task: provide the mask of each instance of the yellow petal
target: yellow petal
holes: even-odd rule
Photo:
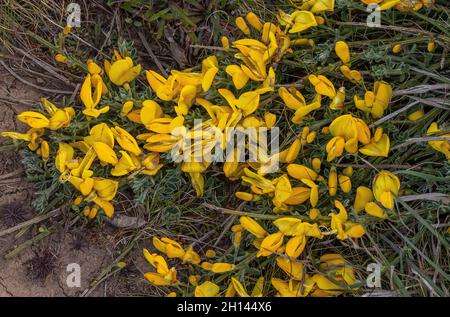
[[[295,164],[289,164],[287,167],[287,171],[289,175],[290,176],[299,180],[304,179],[315,180],[318,178],[318,174],[313,170],[303,165]]]
[[[45,116],[37,112],[30,111],[27,111],[20,113],[17,117],[18,120],[28,125],[33,128],[39,129],[40,128],[45,128],[49,126],[50,122]]]
[[[264,256],[268,256],[272,254],[275,251],[282,246],[283,242],[284,234],[281,232],[276,232],[278,233],[271,234],[266,237],[262,240],[260,249],[258,253],[257,252],[257,257]]]
[[[349,48],[346,42],[342,41],[338,41],[335,45],[335,51],[337,55],[345,65],[350,63],[350,53]]]
[[[256,221],[249,217],[245,216],[241,216],[240,219],[240,223],[244,229],[251,233],[252,234],[257,238],[263,238],[268,235],[267,234],[267,233]]]
[[[370,202],[366,204],[364,210],[365,208],[366,213],[375,217],[382,218],[382,219],[387,218],[385,211],[374,202]]]
[[[358,212],[364,209],[367,203],[371,202],[373,199],[373,195],[371,189],[368,188],[364,186],[359,186],[356,191],[356,195],[353,207]]]
[[[102,162],[108,163],[113,165],[117,164],[118,160],[116,155],[114,151],[107,144],[100,142],[93,142],[93,147],[97,155]]]
[[[209,281],[205,281],[205,282],[201,284],[196,287],[194,293],[195,297],[213,297],[217,296],[220,291],[220,287],[215,284]]]
[[[306,239],[304,236],[300,235],[301,236],[296,236],[292,238],[287,242],[285,251],[286,255],[290,257],[295,259],[299,257],[303,251],[306,245]]]

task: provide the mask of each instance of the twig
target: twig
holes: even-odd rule
[[[231,49],[226,49],[222,47],[218,46],[207,46],[203,45],[191,44],[190,47],[193,48],[200,48],[212,50],[223,51],[236,52],[237,50],[230,48]]]
[[[433,85],[420,85],[413,87],[401,90],[397,90],[393,92],[393,96],[398,96],[414,94],[421,94],[429,91],[436,90],[445,89],[443,90],[450,89],[450,84],[435,84]]]
[[[0,175],[0,180],[2,180],[7,179],[13,176],[17,176],[21,174],[23,171],[23,169],[20,169],[16,170],[12,172]]]
[[[21,229],[29,226],[43,221],[49,218],[59,215],[61,212],[61,208],[59,208],[44,214],[36,217],[27,221],[21,223],[13,227],[0,231],[0,237],[6,235],[10,234]]]
[[[403,196],[396,198],[404,202],[406,202],[418,200],[426,200],[437,201],[445,203],[450,203],[450,195],[449,195],[442,193],[425,193],[427,194],[423,194],[411,195]]]
[[[155,62],[159,70],[163,75],[164,77],[168,77],[168,75],[166,71],[159,60],[154,53],[149,44],[145,38],[145,36],[140,32],[138,32],[138,34],[143,44],[147,51],[153,59]]]
[[[202,205],[208,208],[228,214],[242,216],[249,216],[249,217],[262,219],[273,220],[280,218],[285,217],[284,215],[274,215],[262,214],[247,212],[230,209],[225,208],[216,206],[206,203]],[[298,215],[293,214],[289,216],[305,220],[311,221],[310,217]]]
[[[61,94],[71,95],[74,92],[70,91],[58,90],[41,87],[30,82],[25,80],[15,73],[12,69],[8,67],[4,61],[0,60],[0,64],[14,77],[18,80],[27,85],[32,87],[43,91],[52,93]]]
[[[417,166],[408,165],[392,164],[374,164],[373,166],[378,169],[412,169],[410,170],[416,169],[421,170],[424,168]],[[332,164],[334,163],[330,164],[333,166],[339,167],[343,167],[362,168],[366,168],[370,167],[364,164]]]
[[[412,144],[421,142],[438,141],[449,141],[450,143],[450,137],[444,137],[436,136],[434,137],[425,137],[413,138],[409,139],[403,143],[395,146],[390,149],[393,150]]]
[[[415,101],[411,103],[385,116],[375,122],[368,127],[371,128],[378,126],[384,122],[389,120],[401,113],[409,109],[419,103],[419,101]]]
[[[227,223],[222,231],[216,240],[215,244],[214,242],[214,247],[216,247],[219,243],[222,238],[225,234],[230,228],[237,216],[238,215],[231,215],[228,219]],[[246,202],[244,201],[238,206],[237,210],[240,211],[242,210],[245,205]]]

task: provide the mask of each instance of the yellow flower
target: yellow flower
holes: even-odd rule
[[[414,122],[420,120],[424,115],[424,111],[422,110],[419,110],[415,111],[409,114],[407,118],[409,118],[407,119]]]
[[[182,258],[182,263],[191,263],[196,265],[200,264],[201,260],[200,256],[194,249],[192,245],[190,245],[184,254]]]
[[[65,57],[63,54],[58,53],[58,55],[57,53],[54,57],[55,61],[59,62],[60,63],[66,63],[67,61],[66,55]]]
[[[334,205],[340,211],[337,213],[330,213],[329,215],[331,218],[331,229],[335,231],[337,239],[341,240],[345,240],[349,237],[354,238],[359,238],[365,234],[364,228],[359,224],[353,223],[348,221],[348,215],[346,210],[342,203],[336,200],[335,199]]]
[[[213,55],[214,56],[210,56],[202,61],[202,86],[203,92],[204,92],[208,91],[218,71],[219,71],[217,58]]]
[[[295,236],[289,240],[286,244],[285,254],[289,257],[295,259],[299,257],[303,251],[306,245],[306,237],[302,235],[297,235],[299,236]]]
[[[353,167],[351,166],[347,166],[345,169],[344,167],[343,174],[349,177],[351,177],[352,176],[354,171],[353,172]]]
[[[247,24],[243,18],[241,17],[237,17],[235,21],[236,25],[245,35],[249,36],[250,34],[250,29],[249,29]]]
[[[399,44],[397,44],[393,46],[392,51],[395,54],[397,54],[401,52],[402,48],[403,47]]]
[[[401,0],[384,0],[384,1],[377,9],[378,11],[382,11],[387,10],[395,6],[401,2]]]
[[[239,89],[243,88],[246,84],[248,82],[249,78],[239,65],[228,65],[226,68],[226,73],[232,77],[232,80],[234,85],[236,89]]]
[[[96,118],[101,114],[105,113],[109,111],[109,106],[106,106],[100,109],[96,109],[96,107],[99,103],[101,98],[102,92],[102,82],[98,81],[95,86],[94,93],[92,93],[92,89],[91,76],[92,75],[88,74],[85,79],[81,88],[80,97],[86,109],[83,110],[83,112],[86,116]]]
[[[271,234],[267,236],[262,240],[261,244],[260,249],[257,254],[257,257],[264,256],[269,256],[274,252],[276,251],[282,246],[283,242],[284,234],[281,232],[276,232],[278,233]]]
[[[212,282],[208,281],[205,281],[205,282],[197,286],[196,287],[194,293],[195,297],[215,297],[219,294],[220,290],[219,286],[218,286]]]
[[[228,51],[230,47],[229,40],[226,36],[222,36],[221,39],[221,43],[223,48],[227,51]]]
[[[160,152],[168,152],[177,144],[178,140],[178,138],[173,136],[169,134],[143,134],[145,135],[141,135],[137,136],[138,139],[142,139],[149,143],[144,145],[144,148],[149,151],[162,153]]]
[[[363,186],[359,186],[356,190],[356,195],[353,207],[358,212],[364,209],[367,204],[372,201],[373,201],[373,194],[371,189],[367,187]]]
[[[334,158],[339,157],[343,154],[343,152],[345,145],[345,140],[343,137],[339,136],[335,136],[327,143],[326,148],[326,152],[328,153],[327,157],[327,161],[332,161]]]
[[[357,282],[353,268],[347,263],[341,255],[337,254],[326,254],[320,257],[321,265],[320,263],[320,269],[325,273],[318,273],[311,277],[312,283],[315,283],[315,288],[311,295],[316,297],[319,296],[336,296],[341,294],[345,291],[357,290],[356,282]]]
[[[231,231],[233,232],[233,244],[235,248],[238,248],[240,244],[242,238],[243,226],[239,224],[240,225],[235,225],[231,227]]]
[[[177,242],[173,240],[166,237],[163,237],[160,239],[156,237],[153,237],[153,244],[155,248],[161,252],[165,253],[169,258],[178,258],[182,259],[184,257],[185,253],[185,252],[182,246]]]
[[[329,173],[328,182],[328,187],[329,195],[332,197],[336,195],[337,191],[338,176],[337,175],[336,168],[333,166],[332,166]]]
[[[47,141],[42,141],[38,150],[38,155],[39,155],[44,159],[42,160],[47,161],[49,157],[50,152],[49,145]]]
[[[112,148],[108,145],[102,142],[94,142],[92,145],[95,152],[102,163],[108,163],[114,165],[118,163],[118,160],[116,155]]]
[[[267,111],[264,115],[264,121],[266,125],[266,127],[270,129],[275,126],[275,124],[277,120],[276,115],[272,113],[268,112]]]
[[[314,16],[311,12],[307,11],[295,11],[290,15],[293,21],[289,24],[292,24],[291,28],[289,29],[289,33],[295,33],[302,32],[312,27],[317,26],[317,22]]]
[[[284,200],[284,204],[289,205],[298,205],[303,203],[309,199],[311,191],[309,188],[303,187],[293,187],[292,190],[291,194],[288,199]]]
[[[277,278],[272,278],[271,281],[272,286],[278,291],[278,295],[284,297],[304,297],[308,295],[311,291],[314,285],[313,281],[309,278],[306,279],[305,283],[298,281],[292,279],[287,282]]]
[[[132,59],[130,57],[126,57],[118,60],[111,64],[108,72],[108,76],[115,85],[127,87],[128,83],[132,81],[140,74],[141,70],[141,64],[134,66]]]
[[[321,95],[317,94],[311,103],[307,105],[299,107],[295,112],[294,116],[292,118],[292,122],[295,124],[300,124],[305,116],[306,116],[311,112],[320,108],[321,106]]]
[[[123,104],[122,109],[120,115],[124,117],[125,116],[130,113],[134,106],[134,105],[133,101],[127,101]]]
[[[273,224],[277,227],[279,231],[288,236],[292,236],[300,234],[300,227],[302,223],[300,219],[292,217],[283,217],[277,219],[273,221]]]
[[[394,205],[394,199],[398,194],[400,187],[400,181],[398,177],[392,173],[388,171],[382,170],[375,177],[373,183],[373,192],[375,199],[381,203],[385,208],[389,209],[393,209]]]
[[[116,176],[122,176],[127,174],[139,168],[140,166],[139,162],[137,161],[136,157],[131,157],[135,155],[131,154],[131,155],[124,151],[120,151],[121,157],[115,165],[113,169],[111,171],[111,175]]]
[[[71,29],[71,26],[67,25],[65,25],[63,29],[63,33],[64,35],[68,35],[71,31],[72,27]]]
[[[287,175],[283,175],[277,179],[275,188],[274,197],[273,202],[274,200],[274,204],[281,203],[285,201],[291,196],[292,190],[291,184]]]
[[[359,109],[367,113],[370,113],[374,118],[378,118],[382,116],[384,112],[387,108],[390,102],[393,93],[391,85],[383,81],[375,82],[373,91],[368,91],[365,93],[364,100],[355,95],[354,100],[355,106]]]
[[[92,127],[89,132],[89,136],[84,137],[84,142],[85,142],[89,145],[93,145],[94,142],[101,142],[106,144],[111,148],[115,147],[114,146],[114,137],[112,132],[108,125],[104,123],[100,123]]]
[[[247,12],[246,18],[247,22],[254,28],[259,31],[261,31],[263,27],[263,25],[255,13],[251,12],[249,12],[248,14]]]
[[[167,264],[163,257],[156,254],[150,254],[148,250],[144,248],[144,256],[147,260],[156,270],[156,272],[148,272],[144,274],[144,278],[154,285],[159,286],[166,286],[175,285],[179,282],[176,277],[176,270],[173,268],[169,269]]]
[[[103,71],[102,70],[100,66],[91,59],[88,59],[86,63],[88,70],[88,72],[92,75],[98,74],[102,74]]]
[[[354,117],[350,114],[346,115],[343,115],[333,120],[329,127],[331,133],[334,137],[326,144],[326,150],[328,154],[327,159],[328,161],[332,161],[333,159],[342,155],[344,148],[347,152],[355,154],[358,149],[358,143],[367,144],[370,142],[370,131],[366,124],[363,120]]]
[[[310,187],[311,191],[310,192],[310,202],[312,207],[314,207],[317,205],[319,197],[318,198],[319,193],[318,189],[318,185],[313,182],[313,181],[307,178],[302,178],[301,181],[309,187]]]
[[[335,110],[340,110],[344,108],[345,98],[345,87],[340,87],[342,88],[339,88],[331,103],[330,104],[330,109]]]
[[[98,197],[102,199],[107,201],[111,201],[115,196],[117,192],[118,188],[118,181],[113,180],[105,178],[98,177],[94,177],[94,183],[93,188],[95,191]]]
[[[311,165],[313,169],[316,173],[319,173],[321,169],[321,162],[320,158],[313,158],[311,162]]]
[[[256,193],[257,194],[269,193],[274,191],[275,189],[275,185],[269,180],[260,175],[253,172],[247,168],[244,168],[244,174],[246,175],[241,177],[243,181],[247,183],[252,185],[252,191]]]
[[[249,295],[246,290],[245,288],[236,278],[232,277],[231,280],[231,284],[236,294],[237,292],[240,297],[249,297]]]
[[[66,171],[67,167],[67,163],[71,161],[72,160],[74,155],[74,151],[73,147],[66,143],[59,143],[59,148],[55,158],[55,167],[62,173]]]
[[[242,227],[242,228],[246,230],[252,234],[257,238],[263,238],[267,236],[268,234],[256,221],[249,217],[245,216],[241,216],[240,219],[240,223]]]
[[[375,217],[382,218],[382,219],[387,218],[386,212],[379,206],[374,202],[370,202],[365,205],[365,211],[366,213]]]
[[[390,147],[390,140],[387,134],[383,134],[383,132],[382,128],[377,128],[377,129],[373,138],[372,138],[370,143],[366,145],[359,149],[360,152],[365,155],[370,156],[375,156],[388,157],[388,155]]]
[[[305,99],[301,93],[297,89],[293,88],[289,88],[289,90],[284,87],[280,87],[278,92],[280,96],[284,102],[287,107],[293,110],[296,110],[303,106],[306,106],[306,102]]]
[[[306,9],[311,12],[314,13],[318,13],[326,11],[334,11],[334,8],[335,0],[303,0],[303,3],[302,8]]]
[[[219,263],[213,263],[203,262],[201,266],[205,269],[210,271],[214,273],[223,273],[228,272],[234,270],[235,266],[234,264],[218,262]]]
[[[429,141],[428,144],[434,149],[439,152],[443,153],[446,157],[447,160],[450,160],[450,141],[442,140],[438,140],[440,141]],[[440,132],[441,130],[436,122],[433,122],[429,127],[427,130],[427,135],[430,136]],[[450,133],[446,133],[448,134],[439,135],[442,137],[450,137]]]
[[[22,122],[35,129],[44,128],[48,127],[50,123],[49,119],[47,118],[42,114],[37,112],[31,111],[24,111],[17,116],[17,119]]]
[[[136,160],[133,159],[134,163],[137,166],[141,165],[140,169],[140,173],[150,176],[156,175],[157,172],[162,168],[163,164],[160,164],[159,162],[160,157],[159,153],[151,153],[147,155],[146,155],[141,158],[141,160],[140,164],[137,164]]]
[[[342,41],[338,41],[335,45],[335,51],[337,55],[344,64],[349,64],[350,62],[350,51],[348,46],[346,42]]]
[[[345,175],[339,175],[338,180],[340,188],[344,193],[350,193],[351,191],[351,181],[350,177],[349,177]]]
[[[142,152],[133,136],[125,130],[120,127],[116,126],[117,127],[111,128],[111,131],[115,139],[120,146],[125,150],[137,156],[139,156]]]
[[[303,279],[303,263],[299,262],[292,261],[285,257],[281,256],[280,256],[276,258],[276,262],[278,266],[279,267],[291,278],[295,280],[299,280],[299,281]]]
[[[330,98],[334,98],[336,94],[336,91],[334,86],[329,79],[322,75],[309,75],[308,78],[310,82],[315,88],[316,93],[322,95],[328,96]]]
[[[296,160],[300,152],[302,146],[301,141],[300,139],[296,138],[289,148],[279,153],[279,161],[282,163],[291,163]]]
[[[209,249],[205,252],[205,256],[209,258],[214,258],[216,256],[216,252],[214,250],[210,249]]]
[[[346,65],[341,65],[340,68],[341,73],[349,80],[352,82],[357,83],[362,83],[363,79],[361,74],[360,72],[356,70],[352,70]]]
[[[434,51],[436,47],[436,42],[434,40],[430,41],[427,45],[427,51],[431,53],[434,52]]]
[[[289,175],[290,176],[298,180],[306,179],[315,180],[319,179],[319,175],[313,170],[303,165],[295,164],[289,164],[287,167],[287,171]]]

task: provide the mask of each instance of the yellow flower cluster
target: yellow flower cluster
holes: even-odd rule
[[[340,254],[322,254],[316,270],[305,269],[301,257],[310,239],[358,239],[366,234],[365,222],[359,223],[357,215],[362,211],[380,221],[391,216],[401,186],[399,178],[392,172],[381,170],[364,186],[352,187],[353,164],[339,165],[343,158],[388,157],[390,149],[390,138],[384,129],[367,123],[388,111],[393,92],[392,86],[384,81],[375,81],[372,91],[366,90],[362,73],[352,67],[352,55],[346,41],[337,41],[334,47],[342,81],[347,80],[364,90],[364,96],[354,95],[350,106],[344,86],[336,88],[325,72],[307,74],[303,93],[292,85],[280,85],[276,69],[285,56],[293,53],[297,46],[312,43],[310,39],[293,37],[325,22],[324,18],[315,14],[334,10],[334,0],[295,1],[299,10],[289,13],[279,11],[277,24],[261,21],[253,12],[236,19],[236,25],[245,37],[237,39],[221,38],[224,53],[206,57],[198,66],[183,70],[171,70],[170,75],[164,76],[152,70],[145,70],[145,76],[152,93],[142,98],[135,93],[142,67],[125,54],[115,51],[111,60],[104,60],[102,67],[92,59],[86,62],[87,73],[82,84],[79,97],[83,107],[57,107],[46,99],[41,99],[42,111],[26,111],[18,115],[17,119],[31,127],[26,133],[2,132],[2,136],[27,142],[30,149],[47,161],[52,156],[61,183],[69,183],[77,192],[74,205],[83,206],[84,215],[92,219],[100,212],[111,218],[114,212],[114,198],[122,185],[137,175],[151,177],[173,162],[188,175],[198,197],[204,196],[205,174],[212,165],[230,181],[239,181],[242,187],[234,196],[255,206],[258,201],[268,202],[275,214],[267,215],[271,221],[256,221],[261,213],[243,212],[238,223],[231,227],[234,251],[252,252],[257,261],[265,258],[275,266],[283,278],[271,277],[271,291],[265,292],[265,276],[259,276],[250,294],[240,276],[230,276],[226,289],[212,278],[213,274],[231,274],[240,264],[204,261],[191,245],[186,249],[179,243],[167,237],[153,238],[153,246],[160,253],[152,253],[144,248],[144,256],[155,270],[144,275],[149,282],[158,286],[192,287],[194,296],[264,296],[275,293],[280,296],[335,296],[358,288],[354,270]],[[227,128],[244,129],[251,128],[258,132],[273,128],[284,116],[277,117],[272,101],[279,97],[283,107],[283,114],[300,132],[292,138],[282,135],[286,147],[271,155],[255,154],[250,146],[239,147],[226,143]],[[188,284],[178,279],[176,268],[168,265],[179,261],[193,272],[199,270],[203,275],[190,274]],[[384,10],[393,6],[402,11],[408,7],[405,0],[362,0],[366,3],[379,3]],[[429,145],[450,159],[450,143],[445,140],[431,140]],[[210,159],[216,147],[229,154],[221,165]],[[314,147],[322,149],[323,157],[308,157],[300,165],[304,153]],[[441,132],[436,122],[432,123],[427,132],[428,137]],[[410,121],[420,120],[424,115],[422,110],[409,114]],[[316,115],[322,119],[325,110],[327,114],[319,124],[307,125]],[[414,1],[413,11],[423,5],[428,6],[431,1]],[[166,163],[165,157],[175,154],[182,160]],[[209,260],[217,256],[213,249],[204,253]],[[55,59],[65,63],[65,56],[58,54]],[[301,215],[298,206],[307,211]],[[305,98],[307,89],[313,93]],[[327,101],[327,110],[321,105]]]
[[[356,290],[357,280],[353,269],[340,254],[325,254],[320,258],[319,273],[309,275],[304,272],[303,263],[295,259],[303,250],[305,244],[298,241],[304,241],[306,235],[310,236],[321,235],[317,226],[305,226],[295,218],[282,218],[273,222],[280,230],[281,235],[293,236],[286,245],[286,256],[280,255],[276,258],[276,266],[290,278],[289,282],[276,278],[271,278],[271,284],[279,296],[286,297],[323,296],[335,296],[347,291]],[[264,292],[264,276],[259,277],[250,295],[247,291],[245,286],[235,277],[230,277],[228,286],[224,289],[209,279],[199,283],[201,276],[193,273],[196,268],[218,274],[232,272],[236,266],[230,263],[220,262],[211,263],[207,261],[202,261],[200,256],[191,245],[185,250],[180,243],[166,237],[159,238],[153,237],[153,247],[168,258],[181,260],[181,264],[188,266],[191,274],[188,278],[189,286],[178,280],[176,267],[169,268],[166,258],[157,253],[151,253],[146,249],[142,250],[145,258],[156,271],[144,273],[144,278],[152,284],[157,286],[193,288],[193,296],[198,297],[215,297],[221,294],[226,297],[233,297],[237,295],[241,297],[256,297],[267,296]],[[265,237],[264,240],[270,240],[270,248],[276,245],[280,248],[279,237],[268,235],[262,227],[249,217],[241,217],[241,223],[246,229],[257,237]],[[208,257],[215,257],[215,252],[211,256],[211,250],[204,255]],[[176,292],[169,292],[167,296],[177,296]]]
[[[379,5],[378,10],[382,11],[387,10],[394,7],[396,9],[400,11],[417,11],[425,7],[429,7],[434,4],[434,0],[361,0],[365,5],[375,4]]]
[[[183,248],[181,244],[167,237],[157,238],[159,237],[153,237],[153,245],[155,249],[164,254],[170,259],[178,259],[182,261],[182,264],[193,266],[192,269],[196,267],[205,271],[209,271],[215,273],[224,273],[234,270],[235,265],[233,264],[222,262],[216,262],[212,263],[207,261],[202,261],[200,256],[194,249],[192,245],[185,250]],[[177,279],[177,272],[175,268],[169,269],[166,260],[160,255],[156,253],[151,253],[146,249],[144,249],[144,256],[149,263],[156,269],[156,272],[148,272],[144,274],[145,279],[154,285],[161,286],[174,286],[180,283]],[[198,275],[190,275],[189,280],[190,284],[196,286],[195,295],[202,291],[202,287],[197,286]],[[212,258],[216,255],[207,252],[205,257]]]

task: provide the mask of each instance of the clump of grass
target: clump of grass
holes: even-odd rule
[[[11,227],[25,221],[27,212],[24,207],[22,203],[16,201],[4,205],[0,208],[1,212],[2,221],[6,226]]]
[[[33,281],[42,282],[54,271],[57,265],[57,258],[49,248],[44,248],[34,251],[34,256],[23,264],[26,265],[27,273],[28,277]]]

